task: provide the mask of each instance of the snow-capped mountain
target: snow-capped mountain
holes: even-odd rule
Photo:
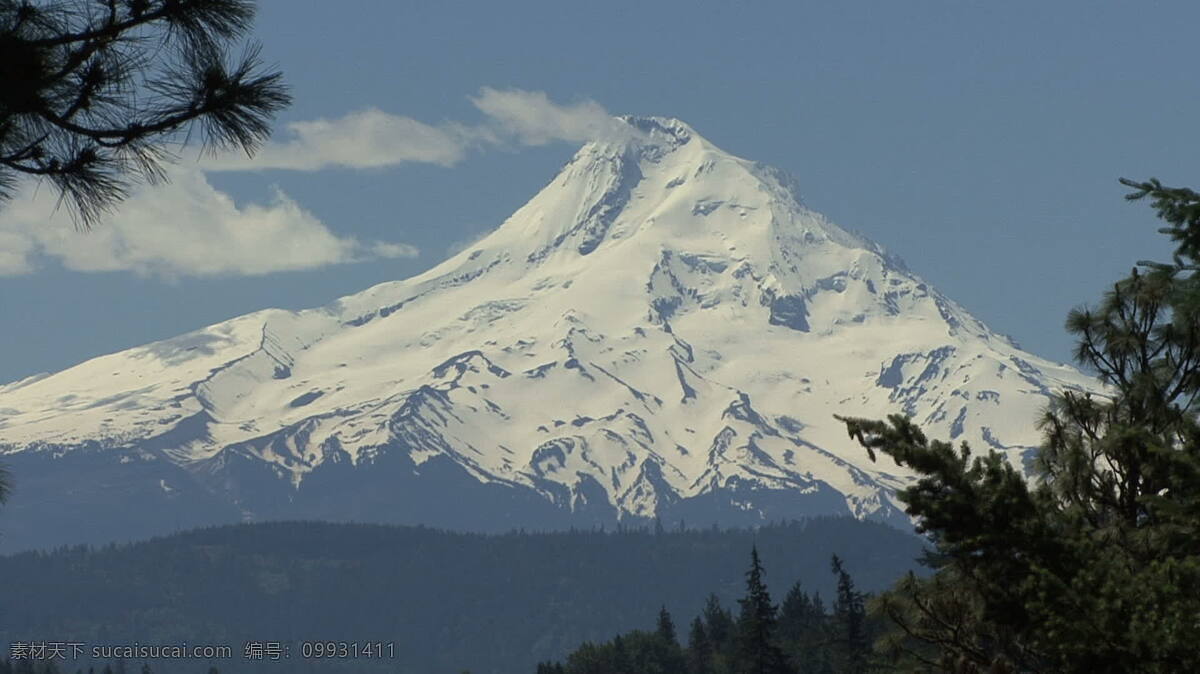
[[[891,462],[871,463],[832,415],[880,417],[899,410],[912,416],[932,435],[1002,450],[1017,466],[1039,439],[1032,422],[1054,389],[1093,386],[1085,376],[1022,351],[923,281],[882,248],[806,209],[785,173],[724,153],[677,119],[623,118],[628,137],[585,145],[551,182],[489,236],[420,276],[377,286],[314,310],[264,310],[161,342],[94,359],[62,372],[0,386],[0,453],[18,478],[13,504],[0,512],[5,547],[145,534],[187,525],[242,519],[297,517],[405,522],[481,530],[594,524],[622,520],[735,524],[831,512],[902,519],[891,493],[911,477]]]

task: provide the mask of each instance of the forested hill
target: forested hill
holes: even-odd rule
[[[270,523],[201,529],[138,543],[96,549],[79,547],[1,557],[0,643],[52,640],[102,644],[228,644],[235,658],[216,663],[222,672],[472,672],[476,674],[530,671],[538,661],[562,657],[584,640],[604,640],[641,623],[650,627],[664,604],[682,624],[699,614],[710,592],[732,607],[744,592],[746,559],[752,545],[758,545],[770,588],[781,595],[797,580],[828,598],[834,592],[828,562],[833,553],[843,558],[862,591],[882,589],[915,565],[924,544],[919,538],[882,524],[845,518],[824,518],[751,530],[691,530],[583,531],[486,536],[407,527],[319,523]],[[395,643],[395,658],[304,662],[299,657],[301,640]],[[293,644],[289,663],[249,662],[241,658],[246,641],[276,641]],[[154,671],[205,671],[196,664],[154,663]]]

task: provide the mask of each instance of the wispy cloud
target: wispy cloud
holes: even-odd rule
[[[636,137],[640,133],[612,116],[599,104],[590,100],[564,105],[553,103],[545,93],[515,89],[501,90],[486,87],[470,100],[486,118],[480,123],[445,122],[435,125],[371,108],[347,114],[342,117],[289,123],[283,137],[268,144],[252,159],[231,155],[203,161],[200,166],[205,170],[234,171],[273,169],[315,171],[330,168],[368,169],[410,163],[426,163],[450,167],[463,160],[471,149],[510,144],[539,146],[554,142],[584,143],[593,140],[622,140]]]
[[[55,259],[67,268],[79,271],[124,271],[168,277],[231,275],[257,275],[307,269],[377,258],[413,257],[418,250],[403,243],[363,243],[351,237],[340,237],[278,188],[267,203],[239,206],[227,195],[214,188],[199,170],[174,167],[168,184],[138,189],[109,220],[84,235],[75,230],[68,214],[55,208],[54,197],[46,190],[29,189],[0,211],[0,274],[12,275],[33,272],[39,257]]]
[[[18,231],[5,231],[3,221],[7,211],[0,211],[0,276],[10,276],[31,273],[34,269],[32,258],[36,248],[35,242],[26,232]]]
[[[252,159],[235,156],[227,156],[202,163],[202,167],[209,170],[283,169],[305,171],[314,171],[333,167],[364,169],[396,165],[407,162],[430,163],[445,166],[453,165],[463,158],[469,143],[469,132],[455,125],[434,126],[406,117],[389,114],[375,108],[370,108],[335,119],[320,119],[287,124],[287,141],[269,143]]]
[[[545,93],[515,89],[501,90],[485,87],[472,100],[473,104],[489,118],[490,127],[499,131],[499,137],[509,136],[526,145],[537,146],[559,141],[580,143],[595,140],[615,141],[634,138],[639,134],[630,126],[615,118],[596,102],[589,100],[569,105],[553,103]]]
[[[163,276],[257,275],[383,258],[412,257],[419,253],[412,245],[392,242],[361,242],[352,237],[340,236],[278,188],[267,201],[240,206],[206,180],[204,172],[266,170],[318,171],[333,168],[363,170],[416,162],[450,167],[464,160],[472,149],[511,145],[541,146],[552,142],[582,143],[593,140],[626,140],[639,134],[591,100],[557,105],[544,92],[484,88],[470,100],[485,118],[476,124],[446,122],[431,124],[369,107],[337,118],[293,122],[253,158],[229,155],[171,167],[167,184],[138,187],[116,213],[87,235],[75,231],[66,212],[56,211],[51,189],[31,190],[0,208],[0,276],[35,272],[39,258],[55,259],[68,268],[81,271],[125,271]]]

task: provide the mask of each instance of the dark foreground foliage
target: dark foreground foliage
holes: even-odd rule
[[[807,593],[800,582],[794,583],[780,606],[773,602],[765,581],[765,570],[756,548],[752,548],[750,569],[746,572],[744,596],[738,600],[740,609],[736,616],[723,607],[718,596],[709,595],[701,612],[693,618],[686,642],[676,637],[667,608],[660,609],[658,628],[653,632],[634,630],[600,643],[585,642],[562,662],[547,661],[537,665],[536,674],[854,674],[868,671],[872,664],[871,637],[882,633],[882,626],[867,617],[864,594],[858,590],[840,558],[832,557],[832,569],[836,589],[828,609],[819,592]]]
[[[850,433],[873,455],[881,452],[925,476],[899,496],[936,546],[932,577],[909,576],[877,600],[873,609],[894,625],[880,647],[901,670],[969,672],[1200,672],[1200,426],[1197,422],[1200,366],[1200,193],[1165,187],[1153,180],[1145,183],[1122,181],[1136,190],[1129,200],[1149,198],[1177,247],[1172,263],[1143,262],[1108,291],[1097,306],[1072,311],[1066,328],[1079,338],[1075,357],[1108,387],[1102,395],[1064,390],[1040,421],[1045,437],[1037,462],[1040,481],[1030,484],[994,451],[979,457],[966,447],[928,439],[910,420],[896,414],[883,422],[845,418]]]

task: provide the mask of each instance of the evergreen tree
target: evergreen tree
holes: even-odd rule
[[[11,489],[11,479],[8,471],[3,464],[0,464],[0,505],[2,505],[8,500]]]
[[[678,644],[676,634],[674,623],[664,604],[661,608],[658,616],[657,633],[663,640],[669,644]]]
[[[909,575],[874,605],[900,628],[884,641],[885,651],[904,664],[937,670],[1110,671],[1168,672],[1200,671],[1200,558],[1200,426],[1197,422],[1200,372],[1200,193],[1167,187],[1153,180],[1143,183],[1121,181],[1135,190],[1129,200],[1149,198],[1177,247],[1172,264],[1143,262],[1105,294],[1098,307],[1074,310],[1066,326],[1078,339],[1075,357],[1108,387],[1101,393],[1066,391],[1058,395],[1040,421],[1045,436],[1036,461],[1038,481],[1031,483],[996,451],[974,458],[969,447],[929,440],[909,419],[895,414],[886,421],[842,419],[872,458],[880,451],[923,476],[898,496],[936,547],[929,561],[937,573],[926,580]]]
[[[607,650],[590,642],[586,642],[568,656],[564,670],[572,674],[610,674],[616,671],[611,665],[611,644]]]
[[[797,582],[792,586],[781,605],[778,629],[780,640],[793,668],[804,674],[832,671],[828,654],[827,618],[819,594],[810,596],[802,590],[801,584]]]
[[[638,674],[684,674],[687,670],[687,662],[682,649],[676,641],[668,642],[658,633],[635,631],[626,635],[626,646],[630,654],[631,672]]]
[[[850,674],[858,674],[867,670],[867,658],[870,646],[867,631],[866,613],[863,595],[855,590],[853,580],[845,569],[840,559],[835,554],[832,558],[832,570],[837,578],[837,597],[834,607],[833,617],[834,629],[834,652],[838,666],[838,671]]]
[[[290,101],[279,72],[263,72],[255,47],[230,67],[225,51],[250,29],[255,5],[247,0],[115,0],[100,3],[82,0],[0,0],[0,115],[0,203],[12,197],[19,174],[48,179],[73,206],[85,228],[124,197],[132,176],[155,182],[163,178],[162,160],[171,155],[170,143],[186,139],[187,132],[198,123],[207,148],[238,148],[251,153],[269,134],[269,120]]]
[[[660,643],[647,649],[648,653],[643,657],[644,665],[654,670],[660,670],[667,674],[674,672],[682,673],[686,670],[687,662],[684,652],[678,641],[675,626],[670,614],[664,605],[660,610],[655,635]]]
[[[687,653],[688,657],[689,671],[693,674],[712,674],[714,665],[714,650],[701,617],[696,617],[692,622],[689,634]]]
[[[718,597],[714,594],[709,594],[703,613],[706,630],[715,651],[726,651],[731,643],[734,632],[734,625],[731,613],[722,607]]]
[[[790,671],[783,653],[774,642],[777,608],[772,602],[763,578],[764,572],[755,546],[751,556],[751,566],[747,574],[747,595],[739,601],[741,610],[737,626],[736,670],[748,674],[776,674]]]
[[[612,674],[634,674],[632,666],[632,661],[625,646],[625,642],[621,635],[616,635],[612,641],[612,652],[610,664]]]

